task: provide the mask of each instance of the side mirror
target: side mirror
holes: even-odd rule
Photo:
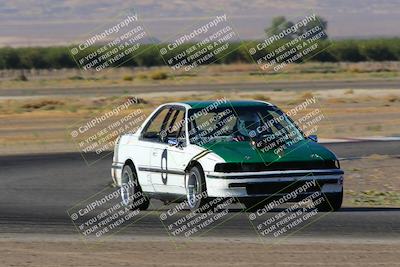
[[[175,139],[176,138],[172,139],[168,139],[168,143],[170,146],[174,146],[178,148],[182,148],[186,145],[185,144],[184,140],[180,139]]]
[[[167,137],[165,133],[166,132],[160,132],[159,134],[158,132],[158,137],[161,142],[165,143],[167,141]]]
[[[183,148],[185,145],[185,140],[178,139],[176,146],[177,147],[181,149],[183,149]]]
[[[318,142],[318,138],[317,135],[309,135],[308,138],[313,141],[316,142]]]

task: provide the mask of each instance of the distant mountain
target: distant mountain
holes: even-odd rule
[[[191,25],[204,21],[217,14],[226,13],[232,25],[237,31],[242,39],[259,39],[263,37],[263,31],[269,24],[274,16],[283,15],[293,20],[312,13],[316,13],[328,20],[328,33],[331,38],[346,38],[350,37],[365,38],[379,36],[400,36],[400,0],[394,0],[285,0],[216,0],[191,1],[171,0],[167,1],[157,0],[128,1],[124,0],[87,0],[83,1],[69,0],[60,1],[56,0],[14,0],[1,2],[0,9],[0,46],[9,45],[13,46],[65,44],[79,41],[93,31],[101,29],[117,21],[118,15],[133,8],[145,25],[149,36],[152,36],[158,40],[165,40],[175,35]]]

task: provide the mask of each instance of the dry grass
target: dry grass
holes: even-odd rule
[[[307,92],[302,93],[300,97],[299,98],[300,101],[304,101],[304,100],[313,98],[314,96],[314,95],[311,91],[307,91]]]
[[[361,159],[341,161],[341,166],[345,172],[344,189],[345,187],[345,205],[350,206],[358,205],[361,206],[400,206],[400,176],[397,170],[400,162],[400,158],[395,158],[384,155],[376,155],[376,154]]]
[[[137,95],[141,108],[148,114],[162,103],[192,100],[204,100],[217,99],[225,97],[230,100],[255,99],[271,102],[286,111],[301,103],[306,98],[316,96],[317,102],[311,108],[320,108],[324,116],[323,120],[318,123],[318,137],[323,138],[352,137],[377,135],[390,136],[400,135],[400,101],[388,102],[387,97],[400,97],[400,93],[396,90],[382,92],[381,90],[354,90],[353,94],[346,95],[335,90],[325,90],[319,91],[307,92],[301,95],[294,91],[271,91],[267,95],[263,92],[218,92],[211,94],[207,92],[183,92],[166,95],[159,93]],[[0,101],[0,152],[13,150],[17,151],[30,150],[29,144],[36,144],[39,150],[42,142],[49,144],[70,145],[71,141],[66,136],[68,126],[99,113],[105,112],[126,101],[134,96],[122,96],[124,97],[64,98],[55,98],[9,100]],[[302,116],[305,112],[300,112],[296,117]],[[331,97],[338,94],[344,97]]]
[[[253,94],[255,95],[250,95],[249,94],[248,99],[251,99],[263,101],[267,101],[267,102],[271,100],[271,97],[267,96],[264,94]]]
[[[270,71],[268,72],[261,71],[256,64],[209,65],[196,68],[190,72],[182,71],[175,71],[166,66],[161,67],[143,68],[126,68],[108,69],[102,72],[90,71],[82,72],[76,69],[46,70],[24,70],[24,75],[27,80],[17,78],[21,76],[21,70],[0,70],[0,90],[11,90],[14,88],[26,89],[31,88],[51,88],[84,87],[88,88],[97,87],[122,86],[131,86],[133,81],[135,85],[144,85],[161,83],[165,85],[184,84],[243,83],[273,81],[285,81],[290,80],[294,81],[315,80],[354,80],[377,79],[396,79],[400,78],[400,63],[396,62],[372,63],[368,62],[364,63],[317,63],[309,62],[304,64],[296,64],[290,65],[279,72]],[[353,70],[357,67],[357,71]]]
[[[396,95],[389,95],[385,97],[385,100],[391,103],[396,102],[400,102],[400,97]]]
[[[354,94],[354,90],[353,89],[349,89],[347,90],[346,90],[344,94],[350,95]]]
[[[348,101],[344,98],[339,98],[335,97],[337,98],[329,98],[327,101],[331,104],[336,104],[345,103]]]
[[[123,78],[124,81],[132,81],[134,79],[133,76],[129,75],[125,75]]]
[[[153,71],[155,72],[151,72],[149,76],[150,76],[151,79],[156,80],[164,80],[168,78],[168,74],[166,72],[162,71]]]
[[[396,266],[399,260],[400,244],[389,239],[379,238],[375,240],[342,238],[340,242],[331,238],[317,239],[310,237],[298,240],[291,238],[287,240],[265,240],[254,238],[230,238],[186,239],[176,241],[170,240],[165,240],[150,236],[118,240],[92,240],[83,242],[77,238],[72,240],[57,236],[52,239],[32,239],[27,238],[3,238],[0,242],[0,256],[4,266],[40,266],[44,267],[65,266],[95,266],[99,267],[118,266],[206,266],[214,267],[231,266],[268,266],[294,266]],[[125,253],[128,247],[131,253]],[[122,236],[129,237],[125,232]]]

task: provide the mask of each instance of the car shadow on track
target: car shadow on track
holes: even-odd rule
[[[400,212],[400,207],[344,207],[339,210],[334,212],[385,212],[396,211]],[[232,208],[228,209],[230,213],[246,212],[245,210],[237,208]],[[277,213],[287,210],[284,208],[275,208],[269,211],[275,213]],[[292,210],[295,211],[299,209],[297,209]]]
[[[375,212],[380,211],[384,212],[391,211],[400,211],[400,207],[344,207],[340,209],[339,212]]]

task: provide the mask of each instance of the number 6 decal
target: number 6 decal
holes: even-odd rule
[[[167,149],[164,149],[162,153],[161,160],[161,178],[164,185],[168,184],[167,183],[168,174],[167,161]]]

